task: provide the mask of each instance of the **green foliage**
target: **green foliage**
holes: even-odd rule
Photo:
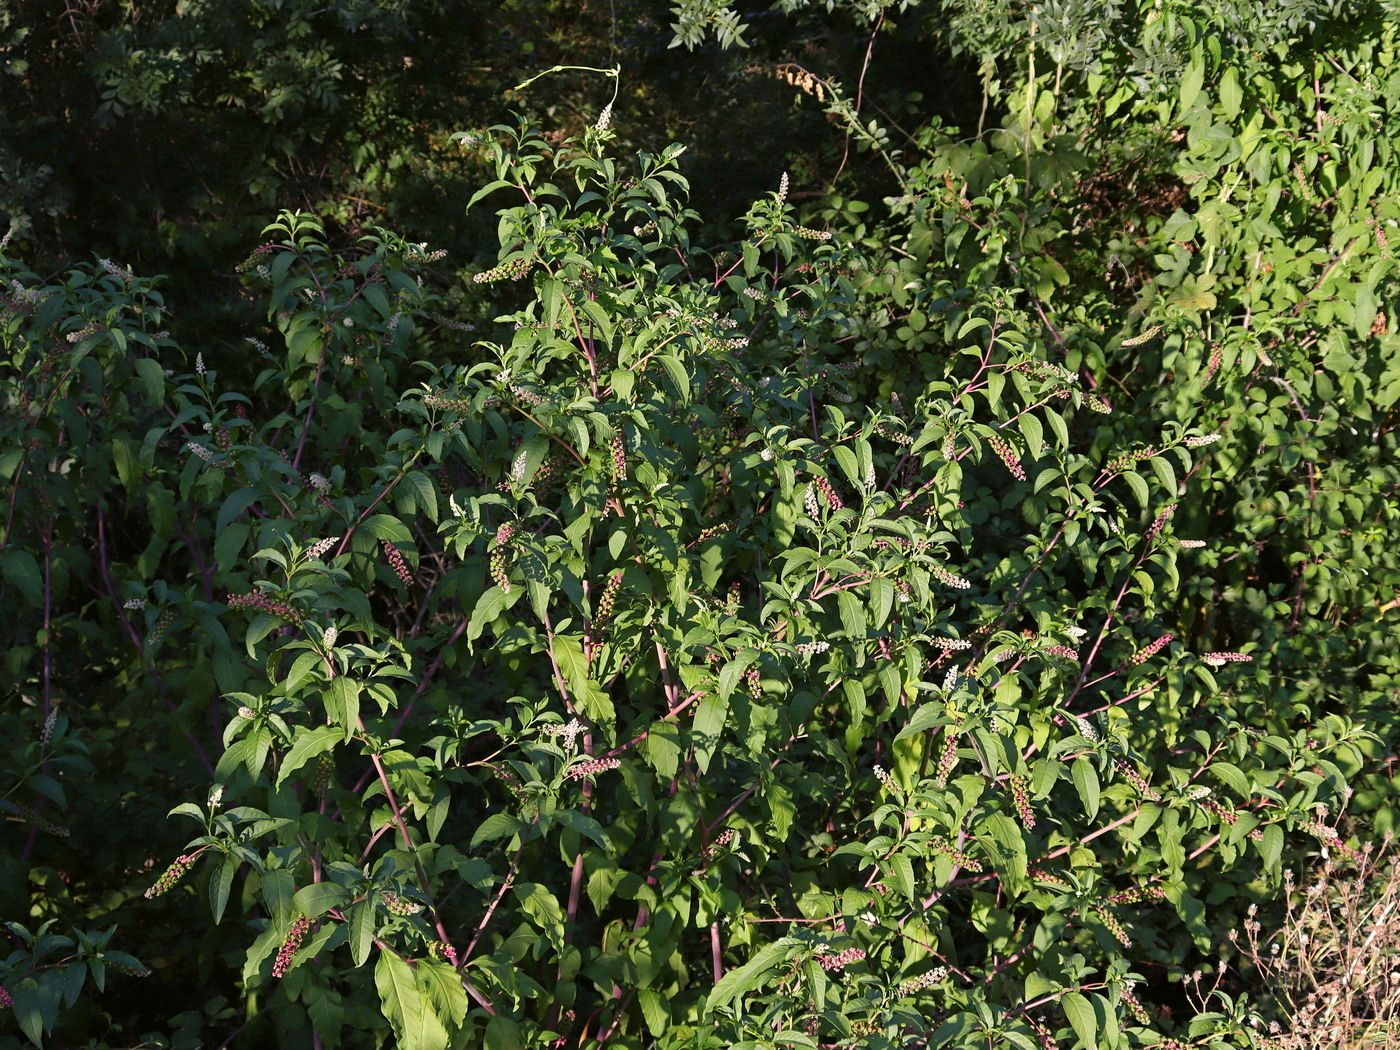
[[[343,244],[312,214],[284,211],[237,272],[266,314],[236,351],[173,341],[161,288],[106,260],[45,280],[3,261],[5,512],[0,557],[7,621],[4,905],[13,948],[0,967],[15,1023],[0,1039],[112,1045],[625,1046],[1256,1046],[1261,1007],[1231,984],[1183,998],[1173,990],[1315,851],[1351,851],[1339,810],[1389,829],[1397,615],[1394,294],[1396,31],[1328,26],[1322,4],[1292,5],[1242,39],[1207,37],[1196,12],[1046,5],[1016,13],[961,3],[928,22],[979,61],[1016,39],[1015,63],[983,65],[987,128],[971,139],[933,119],[903,135],[864,114],[862,85],[791,73],[898,192],[883,202],[831,195],[799,214],[783,181],[748,207],[733,241],[710,246],[689,203],[681,149],[620,150],[611,108],[559,133],[526,119],[449,143],[484,175],[471,204],[496,211],[496,248],[457,290],[434,267],[441,254],[376,226]],[[305,47],[248,92],[310,139],[341,103],[336,51]],[[108,38],[109,118],[162,106],[202,83],[116,46],[131,29]],[[678,43],[743,28],[723,5],[686,4]],[[880,25],[917,5],[785,3]],[[127,1008],[105,986],[149,970],[159,1004]],[[292,7],[231,21],[229,36],[325,15]],[[409,12],[333,8],[368,20],[390,33]]]

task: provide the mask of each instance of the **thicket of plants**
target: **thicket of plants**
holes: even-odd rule
[[[605,64],[512,83],[521,117],[488,118],[437,143],[433,157],[461,183],[446,203],[403,197],[396,231],[351,212],[333,148],[319,214],[289,205],[221,268],[238,275],[217,306],[238,337],[208,338],[162,289],[220,288],[217,277],[175,273],[169,282],[109,256],[32,273],[21,254],[73,250],[36,222],[0,257],[5,505],[0,561],[6,629],[0,912],[11,943],[0,965],[0,1044],[72,1046],[727,1047],[1281,1047],[1395,1045],[1395,994],[1367,946],[1392,943],[1397,608],[1395,255],[1400,57],[1390,5],[1285,4],[1245,20],[1235,4],[777,3],[773,13],[690,1],[616,6],[655,25],[675,68],[693,61],[789,92],[801,146],[740,217],[694,211],[683,135],[652,135],[628,107],[649,92]],[[883,42],[923,42],[976,74],[979,104],[955,127],[878,69]],[[328,8],[350,36],[326,35],[324,13],[275,3],[247,10],[304,18],[297,59],[453,6]],[[218,194],[185,215],[202,252],[219,253],[208,233]],[[814,27],[861,39],[799,54]],[[674,101],[636,105],[670,133]]]

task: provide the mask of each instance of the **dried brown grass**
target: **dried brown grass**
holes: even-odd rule
[[[1300,886],[1288,875],[1286,912],[1277,930],[1265,934],[1252,906],[1242,934],[1232,931],[1231,938],[1276,1004],[1280,1018],[1260,1043],[1264,1050],[1400,1050],[1400,861],[1393,838],[1389,837],[1377,847],[1325,849],[1321,866]]]

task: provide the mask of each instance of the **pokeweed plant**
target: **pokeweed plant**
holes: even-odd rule
[[[751,208],[743,241],[716,251],[691,244],[676,146],[627,168],[609,155],[603,121],[580,139],[555,141],[526,125],[463,138],[497,169],[478,197],[502,198],[499,262],[475,282],[518,282],[517,306],[470,349],[410,340],[432,302],[405,270],[423,251],[381,232],[357,259],[338,256],[306,216],[284,216],[245,271],[266,289],[281,340],[246,405],[202,365],[181,384],[192,431],[179,484],[202,513],[230,645],[216,640],[224,740],[208,804],[176,807],[198,830],[151,892],[166,892],[194,873],[215,917],[245,930],[245,1008],[331,1045],[392,1037],[401,1047],[589,1045],[660,1046],[1142,1045],[1173,1031],[1133,994],[1142,959],[1183,935],[1210,951],[1204,883],[1227,871],[1247,886],[1277,883],[1290,829],[1337,836],[1312,810],[1344,787],[1334,751],[1348,757],[1362,733],[1339,716],[1258,741],[1221,697],[1244,652],[1191,653],[1133,610],[1180,571],[1169,509],[1208,452],[1209,435],[1173,430],[1160,448],[1113,447],[1083,437],[1102,402],[1069,371],[1036,356],[1032,320],[1016,288],[975,290],[964,305],[944,374],[865,406],[848,392],[873,380],[850,348],[860,256],[838,236],[796,224],[783,187]],[[1239,1034],[1246,1011],[1235,1004],[1200,1023],[1217,1046]],[[1069,549],[1094,568],[1071,599],[1051,552]],[[428,348],[415,385],[398,394],[410,346]]]

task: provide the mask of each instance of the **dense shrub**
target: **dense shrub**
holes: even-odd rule
[[[453,146],[490,177],[473,202],[497,209],[498,252],[464,292],[444,282],[439,250],[375,227],[347,246],[310,214],[283,212],[239,270],[249,298],[266,307],[238,351],[175,342],[160,285],[107,260],[46,280],[3,257],[6,513],[0,561],[7,610],[4,907],[13,943],[0,977],[24,1037],[94,1045],[707,1046],[1258,1046],[1290,993],[1255,998],[1236,976],[1183,985],[1286,887],[1285,872],[1389,827],[1394,674],[1386,633],[1396,616],[1393,312],[1393,29],[1332,34],[1316,64],[1297,65],[1286,18],[1253,50],[1214,40],[1170,9],[1101,64],[1079,61],[1046,21],[976,21],[970,4],[949,30],[966,50],[1025,48],[985,81],[1003,126],[972,141],[933,120],[903,140],[863,113],[860,90],[804,69],[778,70],[884,169],[899,195],[794,209],[787,175],[748,209],[735,242],[706,246],[674,145],[653,154],[618,150],[610,107],[573,136],[526,121],[457,137]],[[1179,81],[1160,63],[1173,48],[1187,56]]]

